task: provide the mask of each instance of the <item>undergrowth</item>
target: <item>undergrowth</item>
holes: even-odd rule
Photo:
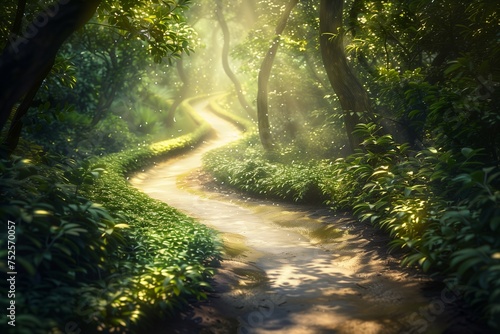
[[[207,280],[214,272],[213,266],[219,261],[219,246],[215,232],[189,218],[163,203],[153,199],[128,185],[126,178],[128,174],[148,164],[194,146],[210,132],[209,126],[196,117],[199,126],[196,131],[184,136],[150,145],[141,145],[136,148],[107,156],[97,161],[86,161],[78,164],[71,160],[41,155],[31,161],[16,156],[1,162],[0,182],[2,198],[0,205],[2,220],[14,222],[16,227],[16,320],[16,327],[8,327],[17,333],[114,332],[138,332],[156,318],[175,313],[190,300],[203,299],[209,286]],[[7,227],[0,232],[1,257],[7,258],[8,234]],[[8,281],[3,280],[0,285],[3,291],[9,291]],[[9,306],[7,298],[2,297],[1,303],[4,310]],[[5,328],[10,318],[2,317],[1,326]],[[2,272],[13,271],[2,262]],[[186,101],[183,107],[189,113],[191,108]]]

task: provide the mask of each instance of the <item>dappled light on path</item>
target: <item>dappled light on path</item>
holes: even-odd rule
[[[208,304],[199,306],[188,318],[197,319],[195,329],[188,329],[193,333],[208,326],[213,333],[416,333],[423,329],[427,333],[441,333],[443,326],[439,316],[445,313],[441,310],[427,310],[433,301],[421,293],[423,278],[400,271],[382,246],[388,241],[368,228],[360,232],[358,223],[348,216],[331,214],[327,209],[249,199],[236,194],[223,194],[205,189],[198,179],[201,158],[204,153],[238,138],[239,132],[236,127],[211,114],[200,104],[196,109],[214,128],[218,136],[183,156],[170,160],[132,178],[130,183],[152,197],[163,201],[221,232],[226,251],[225,260],[215,279],[215,297]],[[174,333],[188,333],[181,325]]]

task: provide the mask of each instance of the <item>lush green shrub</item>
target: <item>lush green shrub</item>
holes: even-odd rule
[[[438,220],[432,221],[428,230],[423,233],[423,247],[433,263],[438,263],[441,268],[446,265],[443,271],[447,273],[454,282],[465,287],[466,298],[475,306],[484,307],[487,315],[492,325],[500,328],[499,318],[500,314],[500,174],[499,168],[490,167],[462,173],[451,181],[458,189],[456,196],[461,199],[445,210]]]
[[[304,202],[320,201],[326,199],[319,188],[320,173],[316,161],[304,162],[298,159],[294,160],[291,156],[297,155],[295,152],[271,153],[267,153],[260,147],[257,134],[250,134],[240,141],[220,149],[212,151],[204,156],[204,167],[211,172],[218,182],[233,186],[241,190],[269,198],[276,198]],[[282,163],[286,160],[290,163]]]
[[[91,125],[92,120],[89,116],[78,112],[69,106],[60,109],[50,108],[48,104],[45,108],[41,106],[35,111],[30,112],[24,121],[23,134],[24,139],[42,146],[48,151],[72,157],[78,159],[85,159],[91,156],[111,153],[120,151],[125,147],[129,147],[140,140],[138,137],[130,133],[127,123],[120,117],[110,113],[96,125]]]
[[[377,136],[377,126],[359,124],[356,131],[365,138],[361,150],[346,159],[340,159],[335,163],[333,184],[345,184],[346,175],[351,185],[347,192],[344,187],[344,201],[340,200],[341,207],[351,208],[361,220],[366,220],[387,231],[393,238],[392,247],[408,249],[402,264],[411,265],[417,263],[424,269],[443,274],[452,282],[460,286],[471,304],[482,307],[492,326],[499,326],[497,321],[500,310],[499,296],[500,292],[499,278],[500,272],[500,173],[496,167],[485,167],[479,150],[464,148],[460,152],[442,151],[432,148],[411,152],[406,145],[397,145],[389,135]],[[337,198],[336,194],[331,194],[331,198]]]
[[[106,282],[108,277],[115,275],[119,267],[120,253],[126,246],[123,230],[126,226],[119,215],[112,215],[109,211],[81,196],[78,188],[99,173],[99,169],[90,170],[84,166],[75,166],[73,162],[59,157],[44,158],[45,164],[40,162],[34,163],[26,159],[15,157],[9,160],[2,160],[0,164],[0,183],[1,193],[0,214],[5,228],[0,231],[0,256],[7,259],[7,246],[15,246],[15,259],[8,265],[2,260],[2,272],[17,272],[15,285],[16,319],[16,328],[18,333],[46,333],[54,328],[61,328],[72,319],[82,291],[92,289],[97,289]],[[9,220],[15,223],[15,241],[7,238],[7,224]],[[3,291],[10,291],[4,279],[0,284]],[[7,327],[8,318],[2,316],[1,323],[2,327]],[[2,308],[6,308],[7,297],[2,295]],[[7,245],[9,240],[16,243]]]
[[[92,156],[114,153],[141,143],[143,144],[177,137],[195,130],[199,125],[190,112],[186,112],[186,106],[180,107],[175,115],[176,121],[168,126],[164,125],[171,102],[161,96],[150,93],[132,103],[120,98],[97,124],[92,125],[92,118],[88,115],[76,110],[73,106],[68,105],[63,108],[51,107],[49,103],[39,106],[35,109],[31,110],[24,121],[23,138],[43,146],[46,150],[80,159],[85,159]]]
[[[110,155],[97,161],[88,161],[78,164],[61,157],[50,158],[43,156],[35,164],[19,157],[0,163],[1,215],[3,221],[11,220],[16,222],[16,324],[15,331],[21,333],[39,333],[72,331],[93,332],[134,331],[147,325],[147,319],[173,313],[190,300],[205,298],[205,291],[208,287],[207,278],[213,274],[212,266],[219,260],[219,244],[213,231],[160,202],[129,186],[126,180],[127,174],[151,162],[190,148],[204,138],[211,129],[199,119],[193,116],[200,125],[193,133],[174,139]],[[0,255],[7,257],[7,227],[1,232]],[[183,106],[185,112],[192,113],[191,107],[186,102]],[[3,295],[0,304],[6,308],[8,301]],[[0,286],[5,291],[9,290],[5,279]],[[2,329],[7,327],[7,317],[1,320]],[[4,261],[0,269],[4,272],[8,271]]]

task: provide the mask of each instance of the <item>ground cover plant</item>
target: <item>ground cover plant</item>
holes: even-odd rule
[[[193,132],[176,138],[127,150],[98,159],[77,164],[69,158],[42,156],[32,161],[18,157],[2,160],[1,169],[2,201],[1,206],[2,216],[16,222],[18,276],[17,285],[17,321],[22,323],[19,333],[39,333],[73,331],[80,329],[85,332],[133,331],[144,327],[151,319],[173,314],[189,301],[205,298],[208,281],[219,258],[219,245],[215,233],[165,204],[155,200],[128,185],[126,180],[129,173],[166,157],[189,149],[211,132],[209,127],[193,114],[193,120],[201,125]],[[182,107],[186,113],[192,114],[191,106],[186,102]],[[3,249],[7,250],[6,237],[1,239]],[[1,287],[7,289],[4,281]],[[8,319],[3,319],[3,327]]]

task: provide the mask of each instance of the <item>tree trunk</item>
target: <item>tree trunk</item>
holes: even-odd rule
[[[20,35],[22,26],[22,23],[25,11],[26,5],[26,0],[18,0],[15,19],[13,25],[11,29],[11,33],[15,35]]]
[[[11,122],[8,133],[2,145],[5,150],[6,155],[9,156],[13,153],[16,148],[18,144],[22,129],[23,124],[22,119],[26,114],[31,105],[33,100],[41,85],[44,79],[41,79],[40,82],[33,86],[29,92],[25,96],[21,103],[16,110]],[[47,76],[51,69],[49,69],[43,77]]]
[[[216,0],[216,16],[222,31],[224,40],[222,52],[222,62],[223,68],[226,74],[232,82],[235,87],[238,99],[240,103],[243,108],[252,119],[256,119],[256,112],[250,105],[247,101],[243,93],[241,84],[236,76],[230,67],[229,62],[230,38],[230,32],[223,13],[223,7],[222,0]]]
[[[265,150],[272,150],[273,144],[270,128],[268,113],[268,85],[273,63],[278,49],[280,40],[291,12],[298,2],[298,0],[290,0],[277,25],[275,32],[275,36],[269,49],[263,61],[259,72],[258,81],[257,108],[258,124],[260,139]]]
[[[181,79],[182,85],[180,89],[177,97],[172,104],[169,109],[167,113],[166,120],[166,125],[169,126],[174,123],[175,113],[177,109],[186,98],[189,90],[189,79],[184,69],[183,60],[182,55],[177,61],[176,66],[179,77]]]
[[[3,129],[15,105],[20,102],[23,97],[31,91],[36,90],[52,67],[56,54],[66,39],[75,31],[86,23],[94,14],[101,0],[67,0],[54,3],[47,11],[39,13],[37,17],[26,30],[23,35],[17,38],[12,38],[0,56],[0,131]]]
[[[343,112],[344,122],[350,145],[351,152],[361,144],[361,139],[353,134],[356,124],[360,123],[362,114],[366,119],[372,119],[373,115],[368,94],[354,73],[349,65],[344,51],[343,38],[343,0],[321,0],[320,5],[320,44],[323,61],[330,83],[340,102]]]
[[[96,106],[96,111],[91,122],[91,127],[95,126],[103,119],[110,108],[117,94],[120,85],[123,85],[123,80],[118,74],[121,67],[117,60],[116,47],[114,47],[110,50],[108,58],[104,54],[103,58],[106,63],[106,72],[102,80],[101,89],[100,89],[98,102]]]

